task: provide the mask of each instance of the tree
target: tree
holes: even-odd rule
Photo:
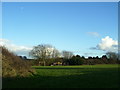
[[[69,64],[72,65],[82,65],[84,63],[84,59],[79,56],[80,55],[75,55],[77,56],[73,56],[70,60],[69,58]]]
[[[18,56],[22,59],[27,60],[27,57],[25,56]]]
[[[112,60],[117,60],[118,58],[118,54],[114,52],[107,52],[106,54],[109,59]]]
[[[89,59],[93,59],[90,55],[88,58]]]
[[[60,53],[55,47],[52,52],[52,58],[58,58],[60,55]]]
[[[66,50],[62,51],[62,56],[66,59],[68,59],[72,58],[73,54],[72,52],[68,51],[64,51]]]
[[[29,55],[39,60],[40,61],[41,59],[44,63],[44,67],[46,64],[46,60],[50,59],[51,58],[59,56],[58,55],[58,50],[53,47],[53,46],[46,44],[42,44],[40,45],[32,47],[34,48],[30,51]]]
[[[120,50],[118,53],[118,59],[120,62]]]
[[[25,56],[23,56],[23,59],[27,60],[27,57]]]
[[[107,57],[108,56],[104,55],[102,57],[103,61],[105,59],[107,59]]]
[[[106,55],[103,55],[102,58],[101,58],[103,63],[108,64],[108,62],[109,64],[108,59]]]
[[[96,59],[99,59],[98,55],[97,57],[96,55]]]
[[[76,55],[76,57],[81,58],[80,55]]]
[[[85,57],[83,56],[80,58],[85,59]]]

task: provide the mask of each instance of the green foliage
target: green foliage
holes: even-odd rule
[[[74,56],[73,57],[69,59],[65,59],[64,62],[64,63],[68,63],[70,65],[82,65],[84,63],[84,59],[82,58],[78,55]]]

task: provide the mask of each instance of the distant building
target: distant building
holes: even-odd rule
[[[52,64],[51,65],[51,66],[55,66],[58,65],[58,66],[62,65],[62,62],[56,62]]]

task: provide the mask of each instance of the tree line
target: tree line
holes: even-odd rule
[[[104,55],[101,57],[95,56],[97,57],[91,57],[91,56],[87,58],[86,58],[83,56],[78,55],[74,55],[71,51],[68,51],[64,50],[61,52],[51,45],[45,44],[39,44],[41,45],[34,46],[32,50],[29,53],[29,54],[33,59],[34,57],[34,61],[32,60],[31,62],[35,62],[32,64],[40,65],[49,66],[47,65],[52,65],[56,63],[58,63],[58,66],[60,62],[61,64],[59,65],[83,65],[83,64],[87,65],[102,64],[115,64],[120,63],[120,60],[118,60],[119,55],[117,54],[119,53],[112,52],[108,52]]]

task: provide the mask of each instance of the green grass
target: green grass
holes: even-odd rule
[[[12,78],[4,78],[3,81],[3,88],[18,88],[22,87],[31,88],[118,88],[119,86],[119,74],[118,65],[83,65],[79,66],[34,66],[31,68],[35,68],[37,73],[35,75],[23,78],[16,78],[18,77]]]
[[[79,65],[73,66],[31,66],[34,68],[118,68],[119,65],[117,64],[101,64],[103,65],[99,64],[97,65],[81,65],[77,66]]]

